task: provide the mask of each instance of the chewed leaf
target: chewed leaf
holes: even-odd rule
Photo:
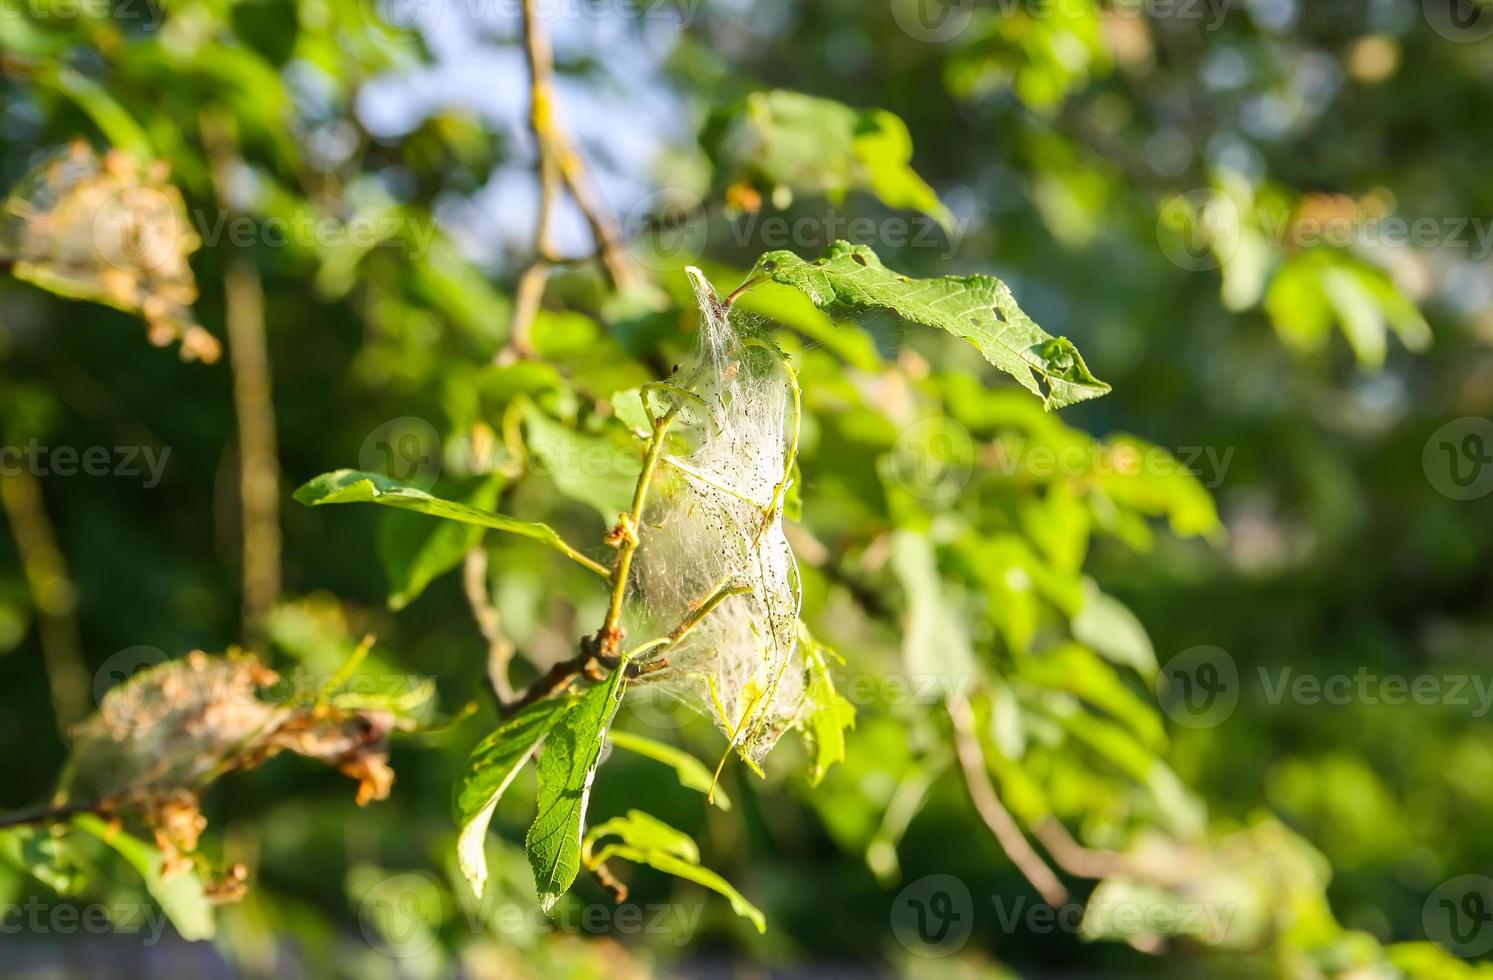
[[[1007,373],[1028,390],[1042,397],[1047,409],[1059,408],[1106,394],[1111,387],[1093,376],[1075,346],[1068,339],[1047,334],[1020,309],[1006,284],[989,275],[914,280],[886,268],[872,249],[842,241],[834,243],[826,257],[811,263],[788,251],[769,252],[760,259],[753,274],[800,290],[821,308],[836,315],[888,311],[911,323],[944,330],[973,344],[989,362]]]
[[[294,495],[295,501],[310,506],[347,503],[376,503],[519,535],[552,547],[600,575],[608,575],[608,570],[568,545],[550,526],[541,523],[520,521],[503,515],[435,497],[419,489],[407,486],[380,474],[350,470],[339,470],[316,477],[299,488]]]
[[[546,911],[569,889],[580,869],[583,831],[590,790],[604,742],[626,684],[626,670],[616,669],[609,680],[590,689],[583,697],[565,709],[551,731],[538,767],[538,812],[526,838],[526,847],[539,896]]]
[[[478,897],[482,897],[488,872],[485,847],[486,832],[497,803],[537,747],[551,731],[563,713],[575,704],[574,699],[564,698],[538,702],[505,721],[473,750],[464,773],[456,784],[453,802],[454,815],[460,830],[457,847],[459,866]]]

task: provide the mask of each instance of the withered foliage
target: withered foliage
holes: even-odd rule
[[[284,750],[331,765],[358,782],[358,805],[388,797],[394,778],[387,756],[388,735],[401,723],[393,712],[368,708],[348,709],[320,702],[276,702],[267,691],[279,678],[251,655],[235,653],[220,657],[197,651],[182,659],[162,663],[110,691],[102,700],[99,712],[75,728],[72,757],[60,791],[66,804],[94,809],[117,819],[138,820],[152,833],[165,858],[165,877],[190,869],[206,820],[200,809],[201,794],[213,781],[230,772],[251,770]],[[207,883],[209,896],[219,900],[234,900],[243,894],[246,873],[237,865]]]
[[[120,150],[109,150],[100,158],[84,141],[76,141],[31,172],[5,203],[0,252],[15,275],[61,295],[103,303],[145,318],[150,342],[160,347],[179,341],[182,359],[214,362],[222,353],[218,341],[194,321],[191,305],[197,300],[197,286],[187,257],[201,246],[178,189],[169,182],[167,167],[162,161],[143,162]]]

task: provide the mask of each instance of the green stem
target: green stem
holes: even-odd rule
[[[616,560],[611,571],[612,593],[608,612],[598,639],[601,653],[613,654],[620,639],[619,626],[633,559],[639,543],[638,530],[641,524],[650,486],[662,453],[666,435],[679,410],[676,406],[654,422],[654,430],[635,490],[630,515],[625,515],[621,527],[623,534]]]

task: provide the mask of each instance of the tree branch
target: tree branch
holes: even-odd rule
[[[514,694],[509,677],[509,667],[515,652],[515,646],[502,631],[500,615],[492,603],[488,583],[488,557],[486,551],[480,544],[467,552],[463,568],[463,582],[465,594],[480,631],[488,644],[488,656],[487,671],[491,687],[500,705],[513,700]]]
[[[279,468],[271,372],[266,338],[263,285],[256,267],[248,256],[236,253],[229,257],[224,274],[227,328],[235,410],[238,425],[243,581],[243,615],[246,634],[253,643],[280,595],[282,537],[279,522]],[[212,178],[220,206],[228,209],[231,198],[228,188],[239,153],[230,123],[216,113],[204,113],[199,128],[209,156]]]
[[[106,817],[110,813],[100,804],[68,804],[0,814],[0,828],[57,824],[67,820],[76,814],[91,813]]]
[[[561,182],[570,193],[590,228],[599,255],[615,288],[625,288],[636,283],[638,278],[619,225],[596,191],[584,159],[559,124],[555,108],[553,51],[536,9],[536,0],[523,0],[522,11],[526,58],[531,81],[531,102],[530,123],[539,154],[540,196],[539,228],[536,233],[538,267],[558,262],[550,236],[550,220]]]
[[[953,724],[956,751],[971,800],[980,816],[1017,868],[1032,884],[1048,904],[1056,907],[1066,903],[1069,897],[1067,890],[1025,838],[1012,816],[1000,801],[990,781],[985,759],[976,731],[970,706],[962,695],[951,695],[947,700],[947,708]]]

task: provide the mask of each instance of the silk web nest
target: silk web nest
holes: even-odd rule
[[[759,327],[721,302],[699,269],[688,270],[700,311],[699,339],[692,363],[642,394],[652,417],[674,413],[640,533],[629,617],[630,636],[663,636],[708,609],[687,634],[659,650],[651,666],[668,665],[644,674],[642,682],[677,698],[712,719],[744,760],[756,767],[785,731],[795,727],[813,711],[798,634],[800,583],[795,557],[784,533],[782,508],[797,447],[799,416],[798,383],[785,358]]]

